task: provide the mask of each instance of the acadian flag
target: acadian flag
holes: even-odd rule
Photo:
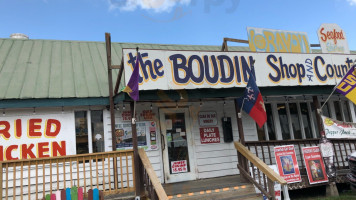
[[[128,94],[134,101],[138,101],[139,99],[139,58],[140,54],[138,53],[137,52],[136,64],[135,62],[135,67],[129,81],[127,85],[122,91],[128,93]]]
[[[352,67],[346,74],[342,79],[338,85],[337,84],[336,91],[348,98],[350,100],[355,104],[356,104],[356,74],[355,67]]]
[[[251,74],[243,96],[237,99],[236,100],[240,108],[252,117],[256,122],[261,129],[263,125],[267,120],[266,112],[263,99],[261,94],[252,75]]]

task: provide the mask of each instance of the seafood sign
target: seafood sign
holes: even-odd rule
[[[320,116],[322,117],[323,125],[325,130],[325,134],[327,138],[356,138],[356,123],[346,122],[340,121],[326,117],[327,116]]]
[[[287,145],[285,146],[280,146],[274,147],[275,158],[279,172],[280,175],[289,183],[301,182],[301,178],[295,152],[294,145]]]

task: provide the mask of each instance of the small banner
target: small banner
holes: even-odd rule
[[[285,146],[280,146],[274,147],[275,158],[279,172],[280,175],[289,183],[301,182],[300,170],[299,169],[297,161],[295,152],[294,145],[287,145]]]
[[[309,182],[311,184],[315,184],[324,182],[328,182],[328,180],[326,172],[324,163],[321,156],[320,150],[318,146],[315,146],[311,147],[304,147],[302,148],[303,156],[307,171]]]
[[[325,134],[327,138],[356,138],[356,123],[346,122],[344,122],[329,118],[325,116],[320,116],[322,117],[323,125],[325,130]]]

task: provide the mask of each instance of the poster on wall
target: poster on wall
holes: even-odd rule
[[[182,173],[187,172],[188,167],[187,166],[187,160],[182,160],[178,161],[171,161],[171,168],[172,174],[178,173]]]
[[[3,116],[0,121],[0,161],[11,160],[40,158],[61,156],[72,155],[76,155],[76,141],[74,117],[74,113],[65,113],[61,114],[53,114],[13,116]]]
[[[140,122],[136,122],[136,127],[138,142],[138,146],[147,150],[152,150],[157,149],[156,136],[156,123],[153,121],[142,121]],[[119,150],[132,149],[133,145],[132,136],[132,132],[131,123],[129,122],[122,122],[124,123],[119,123],[115,124],[116,147],[116,150]]]
[[[218,127],[202,127],[204,128],[200,128],[200,138],[201,144],[216,143],[220,143],[220,136]]]
[[[199,118],[199,125],[202,126],[216,126],[217,124],[217,116],[216,112],[212,111],[202,111],[204,112],[199,112],[198,116]]]
[[[308,176],[309,182],[311,184],[315,184],[324,182],[328,182],[328,180],[323,160],[321,156],[320,150],[318,146],[314,146],[312,147],[304,147],[302,148],[303,156]]]
[[[321,116],[322,118],[323,125],[325,130],[325,134],[327,138],[356,138],[356,123],[346,122],[340,121],[326,117],[327,116]]]
[[[275,158],[280,176],[282,177],[289,183],[301,182],[301,179],[300,172],[297,161],[295,152],[294,145],[287,145],[285,146],[278,146],[274,147]]]
[[[349,51],[348,43],[345,32],[341,29],[339,25],[335,24],[329,24],[325,23],[320,26],[317,33],[318,35],[319,40],[321,49],[323,53],[335,53],[346,54],[350,54],[350,49]]]

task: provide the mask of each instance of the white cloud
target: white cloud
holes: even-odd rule
[[[356,0],[347,0],[347,3],[348,1],[351,6],[356,6]]]
[[[113,10],[118,9],[126,11],[133,11],[137,9],[152,10],[156,12],[170,12],[173,7],[180,4],[181,5],[185,5],[189,4],[191,0],[108,0],[109,4],[109,10]]]

